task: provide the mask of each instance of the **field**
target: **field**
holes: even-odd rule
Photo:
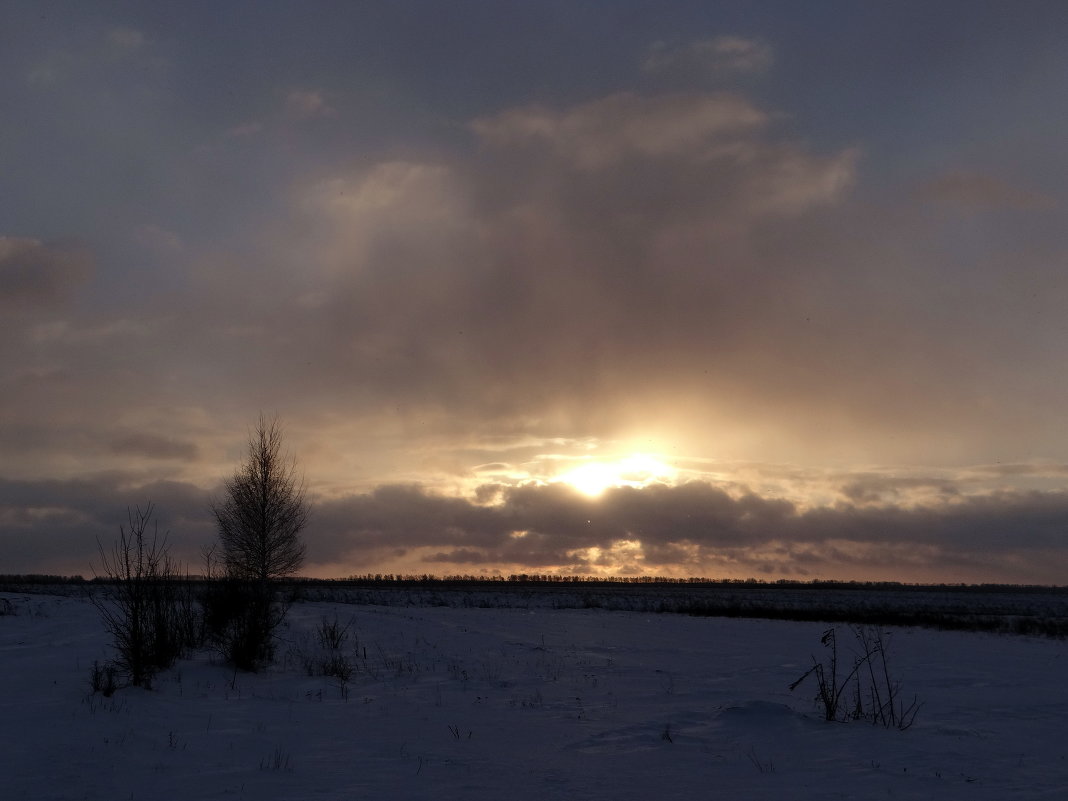
[[[108,697],[90,692],[90,670],[110,654],[96,610],[81,597],[0,592],[0,778],[3,797],[17,799],[539,799],[709,798],[780,799],[880,798],[943,799],[1063,798],[1068,787],[1068,745],[1062,735],[1068,704],[1064,675],[1068,644],[1063,640],[997,633],[884,626],[891,671],[905,699],[923,702],[912,726],[903,731],[859,721],[826,723],[810,682],[791,692],[788,686],[828,650],[819,643],[827,622],[657,614],[626,602],[632,610],[560,608],[563,595],[485,592],[434,596],[415,590],[386,597],[334,593],[331,600],[306,600],[290,608],[273,667],[259,674],[235,673],[206,650],[158,677],[152,690],[125,688]],[[341,653],[353,671],[347,680],[317,674],[324,657]],[[324,620],[348,634],[339,651],[329,651],[317,639]],[[837,626],[843,650],[853,642],[849,626]]]

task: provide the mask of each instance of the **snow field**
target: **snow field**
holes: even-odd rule
[[[110,655],[96,611],[83,599],[7,593],[17,614],[0,616],[0,793],[11,799],[537,799],[742,798],[751,799],[908,798],[971,799],[1064,798],[1068,790],[1068,745],[1061,734],[1068,706],[1064,676],[1066,642],[972,633],[890,629],[891,673],[925,703],[912,729],[902,732],[859,723],[825,723],[813,702],[814,684],[791,693],[787,688],[821,653],[822,624],[584,610],[419,608],[300,602],[289,611],[274,666],[260,674],[235,673],[206,650],[157,678],[153,691],[125,688],[110,698],[89,694],[89,668]],[[346,653],[355,669],[349,681],[307,674],[304,665],[319,656],[315,627],[333,618],[352,625]]]

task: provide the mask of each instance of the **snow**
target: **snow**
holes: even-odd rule
[[[813,702],[814,687],[788,688],[822,652],[820,623],[708,618],[597,610],[391,607],[320,602],[297,603],[289,613],[275,665],[260,674],[235,673],[206,650],[158,677],[153,690],[124,688],[110,698],[90,694],[89,670],[110,655],[96,609],[80,598],[4,593],[18,614],[0,616],[0,793],[10,799],[511,799],[785,798],[1014,799],[1063,798],[1068,790],[1068,745],[1061,734],[1068,709],[1064,641],[975,633],[896,628],[890,632],[891,672],[924,703],[913,727],[903,732],[856,722],[826,723]],[[335,678],[307,675],[301,658],[316,651],[315,627],[332,618],[352,623],[356,672],[345,686]]]

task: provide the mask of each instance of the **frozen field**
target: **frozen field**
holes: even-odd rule
[[[739,799],[1019,799],[1068,797],[1068,688],[1064,641],[976,633],[891,629],[891,673],[925,705],[908,731],[887,730],[862,722],[826,723],[813,703],[814,685],[787,688],[821,654],[821,623],[708,618],[597,610],[387,607],[316,602],[293,606],[274,667],[262,674],[235,674],[205,652],[160,676],[153,691],[122,689],[109,699],[89,693],[89,667],[110,654],[96,611],[80,598],[2,593],[17,613],[0,616],[0,793],[9,799],[538,799],[734,798]],[[351,657],[357,668],[349,683],[305,673],[304,660],[316,652],[315,627],[333,616],[352,625]]]

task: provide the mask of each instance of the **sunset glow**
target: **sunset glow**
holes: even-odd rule
[[[678,475],[676,470],[663,462],[651,456],[643,454],[634,454],[614,461],[588,461],[558,476],[555,480],[568,484],[588,496],[597,497],[610,487],[619,486],[642,487],[654,482],[670,483]]]

